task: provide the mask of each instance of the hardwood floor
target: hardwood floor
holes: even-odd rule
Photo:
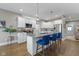
[[[61,47],[62,47],[60,52],[63,52],[59,55],[70,56],[79,56],[79,41],[66,40],[65,40],[62,45]],[[63,54],[62,55],[62,53],[63,53]]]
[[[61,47],[55,48],[53,45],[49,50],[45,50],[46,53],[47,51],[47,55],[45,56],[79,56],[79,41],[66,40],[64,42],[63,40]],[[41,55],[37,54],[35,55],[39,56]]]
[[[16,44],[5,45],[7,46],[1,46],[0,49],[0,55],[3,56],[23,56],[28,55],[26,56],[30,55],[27,51],[26,47],[26,43],[22,43],[20,44],[14,43]]]
[[[46,50],[44,51],[47,52],[48,51],[47,56],[79,56],[79,41],[77,41],[65,40],[64,42],[63,40],[61,47],[57,48],[56,48],[53,46],[51,46],[49,50]],[[3,46],[0,47],[0,56],[30,56],[30,55],[27,51],[26,47],[26,43],[19,44],[15,43],[15,44]],[[36,56],[41,56],[38,54],[36,54]]]

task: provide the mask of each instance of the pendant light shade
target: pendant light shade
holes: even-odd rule
[[[38,22],[39,19],[39,15],[38,17],[39,11],[39,5],[40,4],[36,3],[36,11],[35,18],[36,16]]]

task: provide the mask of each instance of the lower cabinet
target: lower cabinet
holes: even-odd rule
[[[27,38],[27,34],[24,32],[19,32],[18,34],[17,32],[18,43],[26,42]]]

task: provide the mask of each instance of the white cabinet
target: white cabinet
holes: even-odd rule
[[[32,27],[35,28],[36,28],[36,20],[33,20],[32,23]]]
[[[53,22],[42,22],[41,24],[41,28],[53,28]]]
[[[31,24],[32,24],[32,28],[35,28],[36,26],[36,20],[32,18],[24,18],[19,16],[18,18],[18,22],[17,26],[20,27],[25,28],[26,27],[26,23]]]
[[[18,27],[25,27],[25,19],[21,17],[18,17]]]
[[[36,20],[32,18],[33,19],[29,18],[31,19],[26,18],[25,23],[27,23],[32,24],[32,28],[35,28],[36,26]]]
[[[23,32],[17,34],[18,36],[18,43],[20,43],[25,42],[27,38],[27,34]]]
[[[37,45],[36,42],[36,38],[33,36],[27,36],[27,45],[26,43],[27,47],[27,50],[32,56],[36,54],[36,49]]]

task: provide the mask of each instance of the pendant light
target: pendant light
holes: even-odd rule
[[[53,11],[51,9],[50,14],[50,20],[52,20],[53,15]]]
[[[37,22],[39,19],[39,15],[38,17],[39,11],[39,3],[36,3],[36,14],[35,15],[37,19],[36,18]]]

